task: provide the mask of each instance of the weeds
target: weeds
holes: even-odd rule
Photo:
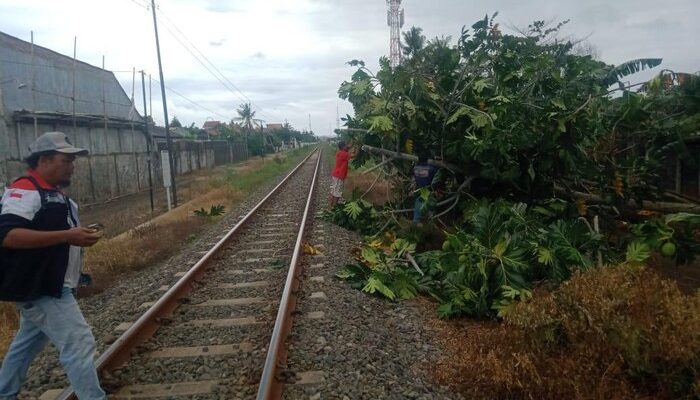
[[[223,205],[219,204],[217,205],[213,205],[211,206],[209,211],[205,210],[204,206],[198,210],[196,210],[193,212],[195,216],[202,217],[211,217],[220,216],[224,214],[225,212],[225,208]]]

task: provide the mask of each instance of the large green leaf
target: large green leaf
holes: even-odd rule
[[[376,276],[371,276],[368,280],[365,286],[361,291],[368,293],[373,294],[377,292],[390,299],[390,300],[394,300],[396,296],[392,290],[388,287],[380,280]]]
[[[662,58],[645,58],[643,59],[639,59],[628,61],[617,66],[608,72],[603,81],[606,86],[612,85],[618,82],[622,78],[627,76],[649,68],[654,68],[662,63]]]
[[[625,257],[626,261],[632,263],[640,263],[646,261],[650,257],[651,253],[649,246],[645,243],[636,241],[628,245]]]

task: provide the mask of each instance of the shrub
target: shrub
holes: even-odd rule
[[[573,278],[554,291],[536,290],[531,300],[513,304],[504,314],[505,323],[489,332],[489,341],[480,342],[475,348],[463,350],[461,357],[473,360],[446,376],[467,391],[495,391],[498,397],[523,398],[559,398],[576,399],[599,398],[697,398],[700,394],[700,293],[691,296],[682,295],[676,286],[643,267],[620,266],[575,273]]]

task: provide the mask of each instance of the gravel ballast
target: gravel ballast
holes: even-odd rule
[[[97,350],[100,354],[120,333],[116,329],[121,323],[134,321],[148,309],[141,304],[154,301],[163,294],[162,287],[170,287],[179,279],[178,274],[186,271],[227,232],[287,174],[285,172],[272,182],[266,185],[244,200],[220,221],[212,226],[170,258],[152,267],[121,275],[119,280],[104,292],[78,301],[87,321],[91,324],[97,343]],[[238,380],[256,388],[254,379],[256,371],[234,364],[227,368],[228,362],[220,357],[196,357],[189,359],[155,359],[141,369],[118,371],[103,380],[103,385],[108,392],[113,391],[117,385],[147,382],[156,370],[165,371],[170,381],[216,378],[222,378],[220,372],[233,371]],[[204,329],[213,333],[213,341],[174,326],[187,318],[203,319],[230,318],[253,316],[274,319],[276,304],[263,305],[267,313],[252,305],[232,307],[182,307],[175,312],[172,323],[162,328],[162,335],[144,344],[138,351],[137,358],[161,346],[191,345],[185,342],[196,337],[200,345],[211,345],[226,342],[227,332],[233,334],[242,332],[251,333],[251,327],[209,328]],[[57,361],[57,350],[50,344],[34,361],[28,373],[28,379],[20,395],[20,399],[36,399],[48,390],[65,388],[68,384],[62,368]],[[305,166],[282,187],[280,195],[270,199],[260,212],[279,213],[280,209],[295,210],[288,216],[297,222],[305,196],[298,194],[306,190],[316,160],[313,156]],[[295,230],[286,231],[278,226],[265,227],[272,232],[285,232],[285,237],[275,239],[275,250],[280,261],[268,266],[265,262],[247,262],[242,265],[234,265],[231,269],[270,270],[270,273],[242,274],[225,274],[229,282],[256,281],[276,276],[283,281],[291,250],[285,249],[287,236],[293,241]],[[267,289],[269,297],[279,299],[277,282],[268,288],[253,288],[221,289],[220,296],[251,297]],[[234,240],[221,258],[234,254],[243,259],[252,259],[261,256],[256,254],[237,254],[244,244]],[[245,354],[264,358],[266,342],[257,340],[254,348]],[[204,285],[202,293],[196,292],[191,295],[190,302],[195,303],[202,300],[198,298],[214,291]],[[224,385],[213,398],[234,398]],[[244,240],[253,241],[270,240],[264,237],[252,236]],[[263,223],[256,216],[247,227]],[[284,194],[285,189],[292,187],[293,191]],[[233,379],[227,374],[224,379]],[[253,325],[253,331],[260,327]]]
[[[314,245],[323,244],[323,256],[306,256],[304,263],[305,269],[297,307],[298,313],[288,342],[289,352],[287,365],[291,383],[304,376],[305,372],[316,371],[315,383],[287,384],[284,397],[287,399],[462,399],[459,395],[452,393],[447,388],[430,384],[425,371],[439,355],[428,330],[423,327],[425,307],[410,301],[392,302],[362,293],[335,276],[346,264],[353,261],[351,250],[362,242],[359,235],[322,220],[317,212],[312,231],[308,231],[307,238]],[[316,195],[317,210],[326,209],[330,174],[326,163],[322,161],[322,172]],[[313,293],[324,292],[325,298],[312,298]],[[312,318],[319,312],[324,312],[321,319]],[[324,157],[333,157],[332,153]]]
[[[284,399],[462,399],[459,395],[429,382],[426,371],[432,360],[438,359],[438,349],[431,343],[430,332],[423,326],[425,307],[415,302],[391,302],[359,292],[335,276],[352,258],[352,249],[362,243],[357,234],[321,220],[319,211],[326,208],[330,174],[326,162],[321,161],[312,219],[308,222],[305,240],[316,246],[323,254],[303,256],[304,277],[299,288],[297,310],[291,335],[288,340],[288,363],[277,377],[286,382]],[[288,264],[296,229],[286,226],[288,221],[298,221],[301,215],[309,173],[299,173],[283,188],[297,188],[272,199],[261,211],[276,216],[275,224],[255,216],[246,229],[250,234],[233,239],[211,270],[212,277],[201,283],[152,339],[140,346],[133,354],[130,364],[103,377],[103,385],[109,393],[116,393],[123,385],[204,381],[218,382],[212,393],[178,398],[211,399],[251,399],[255,396]],[[170,286],[210,248],[258,201],[280,180],[281,175],[276,181],[262,188],[172,257],[153,267],[124,275],[103,293],[79,301],[85,317],[92,326],[100,353],[120,334],[115,328],[122,323],[135,321],[146,309],[142,303],[155,301],[163,292],[161,287]],[[35,399],[47,390],[67,387],[67,381],[51,345],[33,363],[21,399]],[[167,347],[202,346],[205,350],[229,344],[241,345],[236,355],[154,358],[152,353]],[[248,319],[247,323],[234,326],[187,329],[187,325],[202,319]],[[197,306],[210,299],[261,298],[261,303],[230,306]],[[219,284],[269,281],[253,286],[217,288]],[[311,171],[313,156],[302,169]],[[270,258],[275,261],[255,259]]]

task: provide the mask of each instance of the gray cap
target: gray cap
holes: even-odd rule
[[[76,147],[71,144],[69,139],[65,133],[61,132],[47,132],[38,137],[29,147],[30,154],[34,154],[49,151],[54,151],[67,154],[82,155],[88,155],[88,150]]]

